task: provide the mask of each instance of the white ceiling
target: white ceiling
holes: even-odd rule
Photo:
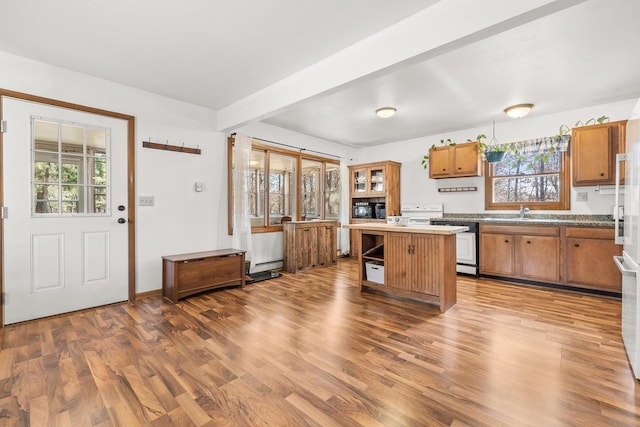
[[[407,0],[392,2],[384,0],[192,0],[179,2],[171,0],[55,0],[0,0],[3,19],[0,31],[1,50],[217,110],[225,111],[265,89],[290,78],[391,26],[400,26],[416,13],[435,11],[434,5],[464,5],[466,0]],[[510,104],[530,102],[536,105],[532,115],[550,113],[640,96],[640,56],[636,53],[640,40],[640,0],[558,0],[556,10],[539,13],[521,23],[516,19],[505,19],[499,30],[477,31],[475,37],[449,48],[436,49],[417,61],[364,73],[358,78],[289,105],[260,112],[256,117],[270,124],[353,146],[366,146],[453,131],[508,120],[501,111]],[[386,120],[375,117],[374,109],[389,104],[398,108],[398,115]],[[483,0],[488,12],[502,0]],[[455,27],[459,22],[444,22],[443,26]]]

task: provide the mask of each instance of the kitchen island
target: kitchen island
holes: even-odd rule
[[[440,311],[444,312],[456,304],[456,243],[455,234],[466,231],[468,227],[450,226],[436,226],[406,227],[376,223],[342,225],[354,231],[359,263],[358,273],[361,289],[375,289],[396,296],[412,298],[439,305]]]

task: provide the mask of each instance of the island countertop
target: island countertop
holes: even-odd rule
[[[360,224],[345,224],[341,227],[359,230],[374,230],[392,232],[419,234],[432,234],[449,235],[458,233],[468,231],[468,227],[464,226],[427,225],[425,226],[400,226],[383,223],[362,223]]]

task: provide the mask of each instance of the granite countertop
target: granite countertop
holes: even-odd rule
[[[486,223],[486,222],[524,225],[528,224],[535,225],[577,226],[588,227],[602,227],[615,228],[615,223],[611,215],[580,215],[542,214],[526,214],[524,219],[520,219],[518,214],[499,214],[485,213],[479,214],[457,213],[448,213],[443,216],[442,220],[477,222]]]

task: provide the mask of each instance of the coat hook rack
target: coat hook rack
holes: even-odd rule
[[[149,138],[149,141],[143,141],[142,146],[148,148],[170,151],[187,153],[201,155],[201,150],[199,147],[195,148],[185,147],[183,142],[181,146],[173,145],[169,144],[168,139],[165,144],[159,143],[151,142],[151,138]]]

